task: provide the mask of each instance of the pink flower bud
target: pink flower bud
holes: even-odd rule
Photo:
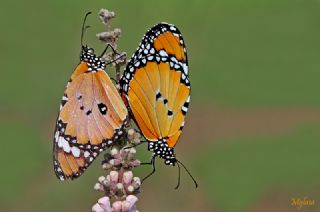
[[[133,160],[128,163],[128,167],[132,167],[133,168],[139,166],[140,166],[140,161],[138,160]]]
[[[122,159],[126,159],[129,151],[129,149],[122,149],[120,152],[120,156]]]
[[[101,183],[97,183],[94,185],[94,189],[98,191],[104,191],[103,185],[99,184]]]
[[[129,211],[131,204],[130,206],[130,202],[127,201],[123,201],[122,204],[122,212],[128,212]]]
[[[98,202],[100,205],[101,206],[106,210],[104,211],[111,211],[110,201],[109,197],[105,196],[101,198],[98,200]]]
[[[130,184],[131,183],[133,178],[133,174],[132,171],[127,171],[123,173],[123,180],[124,184]]]
[[[137,197],[133,195],[130,195],[126,197],[126,202],[129,202],[130,204],[130,206],[128,212],[136,212],[136,205],[135,205],[138,200],[138,199]]]
[[[120,165],[121,161],[118,159],[111,159],[109,162],[109,164],[113,165],[111,166],[116,166]]]
[[[92,208],[92,212],[105,212],[105,211],[97,202]]]
[[[113,183],[117,183],[118,181],[119,173],[116,171],[111,171],[110,174],[110,181]]]
[[[122,206],[122,202],[120,201],[116,201],[112,204],[112,208],[114,212],[121,212]]]
[[[135,204],[138,200],[138,198],[136,196],[132,195],[128,195],[126,198],[126,200],[130,202],[131,204]]]
[[[112,212],[111,206],[110,205],[110,201],[109,197],[105,197],[107,196],[100,198],[96,204],[92,207],[92,211],[95,212]]]
[[[141,181],[139,177],[134,177],[133,179],[133,183],[136,184],[141,185]]]

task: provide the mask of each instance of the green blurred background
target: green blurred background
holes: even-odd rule
[[[292,198],[307,198],[316,201],[314,206],[304,206],[300,211],[320,211],[320,59],[320,0],[215,0],[191,1],[187,0],[139,1],[77,1],[73,0],[65,1],[30,0],[2,2],[0,10],[1,81],[0,86],[0,122],[1,140],[0,211],[89,211],[101,194],[93,190],[93,186],[102,172],[100,165],[101,157],[97,159],[80,179],[72,182],[61,182],[56,179],[52,165],[52,143],[54,126],[58,108],[65,85],[78,62],[80,30],[84,14],[88,11],[94,11],[88,22],[92,27],[86,34],[85,41],[100,53],[104,47],[94,36],[104,30],[96,15],[101,7],[115,10],[117,16],[112,26],[122,28],[122,36],[119,42],[119,49],[132,54],[146,30],[157,22],[164,21],[176,24],[183,33],[189,54],[192,89],[191,107],[183,135],[176,148],[178,158],[186,164],[200,184],[197,190],[184,171],[180,190],[173,189],[177,181],[177,170],[173,167],[166,167],[159,159],[157,173],[143,184],[138,205],[139,211],[214,211],[221,212],[254,211],[298,211],[291,203]],[[148,160],[150,155],[146,150],[146,145],[138,148],[141,160]],[[137,176],[144,177],[152,167],[142,167],[135,170]]]

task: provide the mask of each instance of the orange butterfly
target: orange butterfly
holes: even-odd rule
[[[149,164],[153,164],[153,170],[145,179],[155,172],[154,162],[156,156],[163,158],[166,165],[173,165],[178,164],[180,174],[180,164],[185,168],[181,162],[177,160],[174,152],[174,148],[182,132],[185,121],[185,116],[187,112],[190,100],[190,86],[187,55],[184,41],[180,32],[176,26],[165,23],[160,23],[151,28],[144,36],[137,50],[127,65],[120,82],[123,99],[128,103],[135,120],[148,142],[148,150],[153,152],[153,157]],[[186,170],[194,181],[197,187],[197,184],[186,168]]]
[[[95,55],[93,49],[87,47],[82,45],[83,34],[86,28],[85,23],[87,16],[91,13],[87,13],[84,20],[82,29],[81,42],[82,48],[80,56],[80,63],[76,68],[71,77],[68,83],[61,102],[59,114],[57,119],[54,137],[53,151],[54,169],[57,176],[60,180],[71,179],[79,177],[98,155],[102,151],[122,134],[123,134],[123,128],[126,123],[128,112],[116,88],[104,70],[106,65],[100,56]]]

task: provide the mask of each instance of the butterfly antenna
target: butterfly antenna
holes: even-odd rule
[[[174,188],[177,189],[178,189],[180,185],[180,167],[179,163],[177,163],[178,167],[178,182],[176,187]]]
[[[88,15],[89,15],[93,12],[87,12],[84,18],[82,26],[81,35],[81,46],[83,46],[83,40],[84,34],[86,30],[87,29],[91,26],[86,25],[88,26],[85,25]]]
[[[180,169],[180,168],[179,164],[183,166],[183,167],[186,171],[193,181],[197,189],[198,185],[198,184],[194,178],[184,164],[177,160],[178,165],[179,169]],[[179,180],[180,182],[180,173],[179,175]],[[179,182],[178,184],[179,187]]]

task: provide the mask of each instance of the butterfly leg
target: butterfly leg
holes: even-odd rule
[[[123,55],[119,54],[117,55],[121,55],[120,56],[113,60],[105,64],[108,65],[109,65],[117,61],[118,60],[124,58],[122,57],[126,57],[126,54],[121,54]]]
[[[111,44],[107,44],[107,45],[104,50],[101,54],[100,57],[102,57],[106,52],[109,47],[111,47],[112,50],[115,55],[122,55],[116,51]]]
[[[147,163],[141,163],[141,165],[152,165],[153,167],[153,168],[152,172],[147,175],[147,176],[143,178],[141,182],[143,183],[145,180],[155,173],[156,170],[155,165],[155,157],[157,156],[153,155],[151,161]]]
[[[105,54],[108,48],[111,47],[113,51],[115,51],[111,45],[109,44],[107,44],[107,45],[103,51],[100,56],[101,57]]]

